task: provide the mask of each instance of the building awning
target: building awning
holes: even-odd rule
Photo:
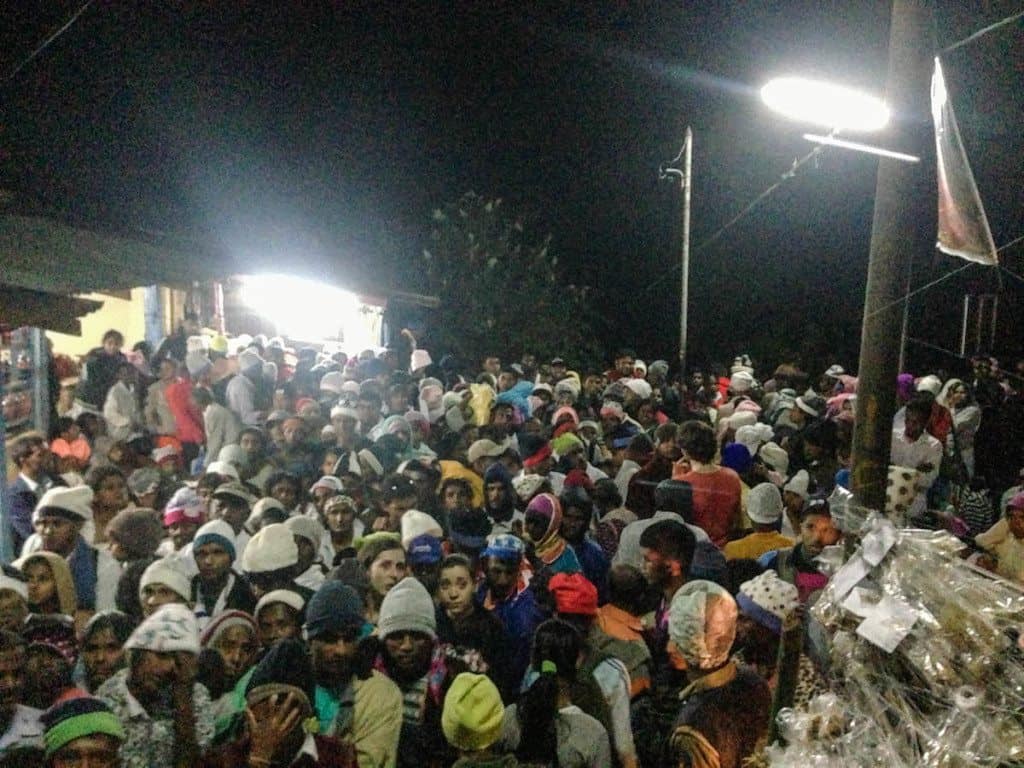
[[[230,266],[208,254],[195,253],[134,238],[104,233],[75,226],[48,217],[13,214],[0,215],[0,283],[49,293],[68,294],[129,288],[145,285],[187,286],[198,280],[214,279],[233,272]]]
[[[80,318],[101,308],[104,302],[70,296],[31,290],[12,286],[0,285],[0,328],[13,328],[29,326],[76,335],[81,335]]]

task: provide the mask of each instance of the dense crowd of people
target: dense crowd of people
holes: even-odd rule
[[[5,523],[17,557],[0,575],[0,765],[109,768],[499,766],[738,768],[764,747],[778,681],[777,654],[784,632],[805,632],[795,696],[799,702],[829,687],[830,670],[806,609],[829,580],[816,558],[843,536],[832,516],[835,489],[849,487],[857,379],[836,364],[814,377],[788,363],[764,373],[746,356],[672,379],[667,361],[644,363],[622,350],[610,370],[580,375],[561,358],[435,362],[407,331],[397,346],[352,357],[309,347],[290,349],[281,338],[204,334],[191,316],[150,355],[143,345],[125,354],[123,335],[110,330],[82,362],[76,382],[61,392],[50,435],[24,433],[7,446],[18,475],[9,489]],[[949,529],[964,541],[964,554],[1004,578],[1024,583],[1024,486],[1020,365],[1010,376],[984,357],[961,379],[944,372],[900,376],[892,442],[894,516],[907,525]]]

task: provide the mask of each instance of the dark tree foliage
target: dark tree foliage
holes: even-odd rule
[[[551,235],[537,240],[528,233],[521,220],[505,208],[501,199],[486,199],[471,192],[462,196],[459,200],[433,212],[430,243],[421,256],[429,290],[442,302],[431,332],[431,346],[439,353],[453,352],[464,361],[478,361],[488,354],[517,357],[526,351],[534,354],[542,361],[561,354],[573,366],[599,366],[602,358],[595,333],[596,321],[591,288],[574,284],[560,268],[558,256],[551,252]]]

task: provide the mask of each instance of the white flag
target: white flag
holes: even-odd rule
[[[938,232],[937,247],[944,253],[982,264],[998,265],[997,252],[976,184],[962,143],[952,104],[949,99],[939,59],[936,57],[931,89],[931,105],[935,131],[938,191]]]

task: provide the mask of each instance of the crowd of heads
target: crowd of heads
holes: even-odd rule
[[[17,474],[9,526],[17,557],[0,576],[0,721],[10,739],[0,750],[0,764],[183,765],[181,761],[256,760],[248,764],[289,765],[301,756],[366,765],[439,765],[499,755],[531,765],[677,765],[711,710],[742,699],[741,726],[701,731],[721,756],[749,757],[766,731],[780,638],[788,630],[806,631],[804,611],[829,580],[817,558],[842,541],[832,509],[849,489],[858,380],[836,364],[817,377],[783,364],[761,382],[750,357],[672,378],[665,360],[646,365],[624,349],[606,372],[577,373],[562,359],[508,361],[495,354],[463,366],[449,356],[436,362],[406,334],[400,346],[350,357],[331,349],[291,348],[280,338],[203,336],[192,318],[153,354],[122,353],[123,337],[112,331],[83,362],[74,397],[64,397],[49,437],[27,433],[8,446]],[[976,379],[901,379],[892,451],[914,457],[909,489],[898,511],[934,528],[971,522],[960,534],[996,570],[1024,565],[1024,494],[978,454],[985,433],[970,409],[1019,397],[987,367]],[[960,507],[978,491],[993,505],[988,518]],[[138,707],[163,728],[141,735]],[[1002,519],[1006,534],[989,546],[985,537]],[[954,458],[958,475],[938,472]]]

